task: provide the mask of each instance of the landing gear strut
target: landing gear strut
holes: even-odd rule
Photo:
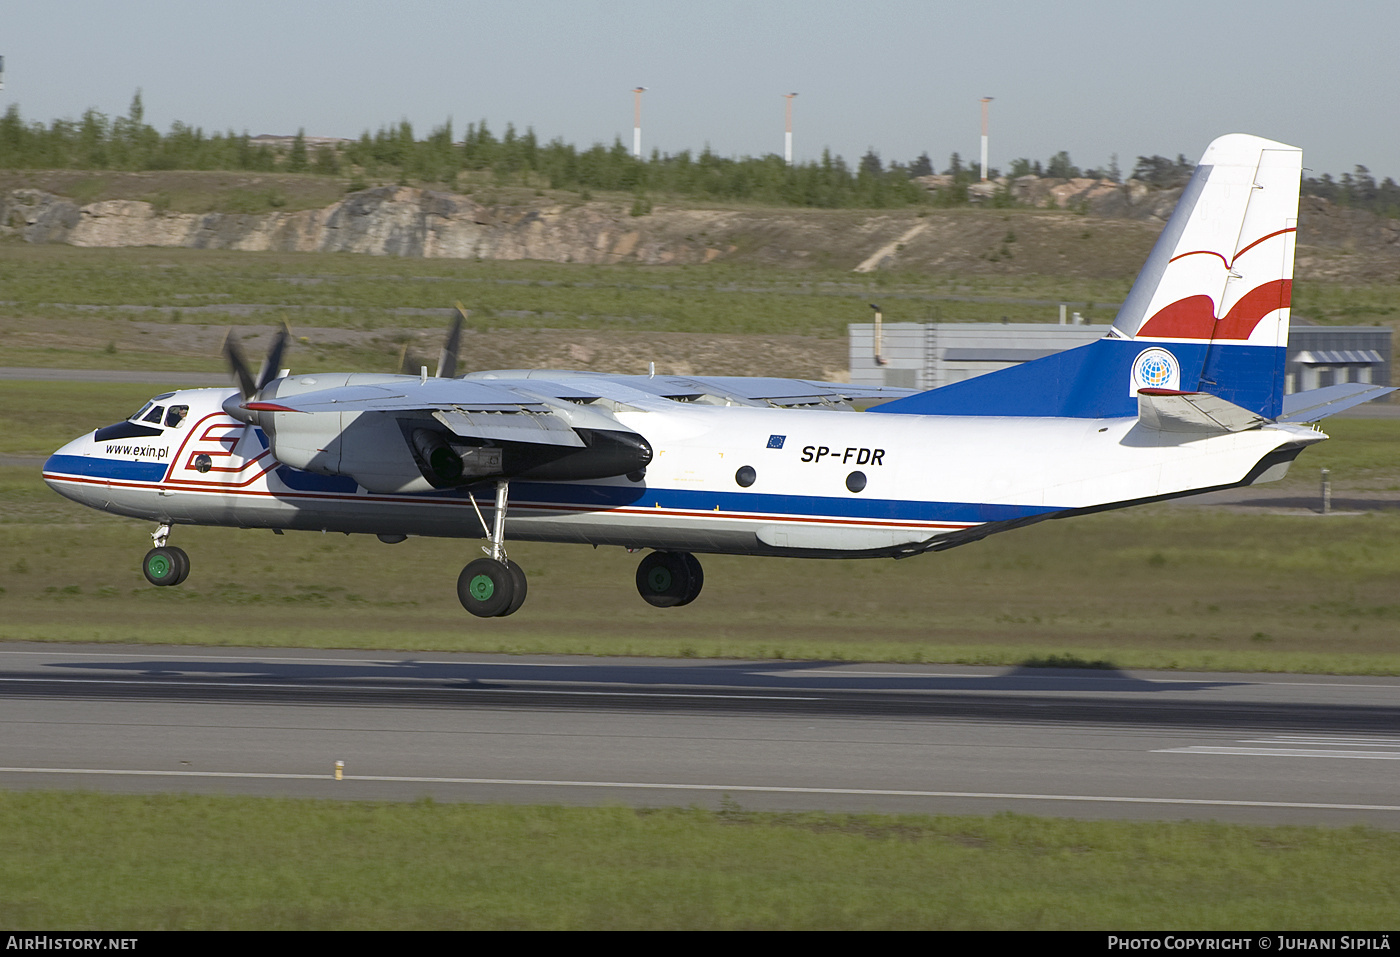
[[[703,586],[703,571],[700,563],[691,553],[656,551],[646,556],[639,565],[636,575],[637,588],[644,600],[656,607],[677,607],[690,603],[698,596]]]
[[[190,571],[191,563],[188,555],[182,548],[166,545],[171,529],[170,524],[162,524],[152,535],[154,547],[145,555],[142,565],[143,574],[150,583],[157,586],[171,586],[178,585],[186,579]]]
[[[514,613],[523,605],[528,589],[526,577],[520,566],[507,558],[504,546],[504,531],[509,485],[508,481],[497,481],[496,486],[495,509],[492,526],[488,527],[474,498],[469,496],[490,542],[489,546],[483,548],[489,557],[475,560],[465,567],[459,577],[457,588],[459,600],[465,609],[477,617],[505,617]]]

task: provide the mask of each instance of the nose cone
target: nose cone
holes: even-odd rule
[[[83,502],[80,492],[81,485],[75,483],[92,471],[92,454],[94,447],[91,434],[72,440],[49,456],[43,467],[43,479],[48,486],[66,497]]]

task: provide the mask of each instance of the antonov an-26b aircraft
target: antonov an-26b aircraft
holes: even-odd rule
[[[1302,449],[1327,437],[1307,424],[1390,390],[1347,384],[1285,397],[1283,387],[1301,165],[1300,149],[1237,133],[1211,143],[1107,335],[1089,345],[932,391],[866,388],[798,380],[511,370],[455,375],[456,329],[434,376],[279,373],[285,328],[255,378],[230,341],[226,349],[240,389],[198,389],[159,394],[129,419],[72,441],[47,460],[43,478],[60,494],[98,509],[159,523],[142,569],[152,585],[179,585],[190,571],[188,555],[166,541],[178,524],[368,533],[390,544],[414,535],[487,539],[489,546],[459,574],[458,595],[468,611],[483,618],[514,614],[526,599],[526,576],[506,555],[506,539],[649,548],[635,575],[640,595],[653,606],[683,606],[698,597],[704,577],[695,553],[840,558],[906,557],[953,547],[1038,521],[1280,479]],[[892,399],[860,413],[851,401]]]

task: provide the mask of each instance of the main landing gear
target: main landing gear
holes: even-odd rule
[[[459,575],[457,590],[460,602],[467,611],[480,618],[505,617],[516,612],[524,603],[528,588],[525,574],[519,565],[508,559],[504,546],[504,539],[509,483],[503,480],[496,483],[493,522],[488,525],[474,497],[469,494],[469,498],[490,544],[482,548],[488,557],[475,560],[466,566]],[[702,590],[704,577],[700,562],[689,552],[655,551],[642,558],[636,573],[637,588],[644,600],[655,607],[677,607],[693,602]]]
[[[489,557],[475,560],[467,565],[459,576],[457,588],[459,600],[465,609],[477,617],[506,617],[516,612],[524,604],[528,588],[525,574],[518,564],[508,559],[504,546],[504,529],[509,485],[508,481],[497,481],[496,486],[495,509],[492,526],[488,527],[473,496],[471,501],[491,544],[483,549]]]
[[[154,546],[145,556],[142,563],[142,571],[148,581],[155,586],[169,586],[178,585],[186,579],[190,571],[191,563],[188,555],[182,548],[166,545],[172,527],[168,524],[162,524],[152,535]]]
[[[645,557],[639,564],[636,575],[637,588],[644,600],[655,607],[676,607],[688,604],[698,596],[703,586],[703,571],[699,561],[689,552],[655,551]]]

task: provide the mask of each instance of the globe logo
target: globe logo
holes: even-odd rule
[[[1142,365],[1141,374],[1142,380],[1146,386],[1162,388],[1170,381],[1171,367],[1164,357],[1156,354],[1147,358]]]
[[[1177,389],[1179,384],[1179,366],[1174,356],[1164,349],[1155,348],[1144,351],[1134,361],[1132,371],[1132,392],[1142,388],[1159,389]]]

